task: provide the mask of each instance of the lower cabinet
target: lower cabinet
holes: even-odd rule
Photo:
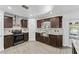
[[[44,44],[44,38],[41,33],[36,33],[36,41],[43,42]]]
[[[62,42],[63,38],[62,35],[49,35],[49,37],[42,36],[42,34],[40,33],[36,33],[36,41],[38,41],[52,46],[57,47],[62,47],[62,43],[63,41]]]
[[[53,35],[49,35],[49,44],[56,47],[56,36]]]
[[[62,35],[49,35],[49,44],[55,47],[62,47]]]
[[[22,34],[24,35],[24,41],[28,41],[29,37],[29,34],[27,33]]]
[[[4,37],[4,49],[8,48],[12,46],[13,46],[13,35],[7,35],[5,36]]]
[[[12,46],[14,46],[14,39],[15,39],[13,35],[5,35],[4,38],[4,49],[8,48]],[[29,34],[28,33],[24,33],[23,35],[23,39],[24,41],[28,41],[29,38],[28,37]]]
[[[49,44],[49,37],[47,37],[43,36],[43,42],[47,44]]]
[[[40,41],[41,40],[41,36],[40,33],[36,33],[36,41]]]

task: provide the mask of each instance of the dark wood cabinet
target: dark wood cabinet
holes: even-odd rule
[[[42,35],[42,33],[36,33],[36,41],[43,42],[45,41],[43,40],[44,38]]]
[[[50,21],[51,18],[47,18],[42,20],[44,21],[42,22],[49,21]]]
[[[44,43],[44,38],[41,33],[40,40],[39,41],[43,43]]]
[[[38,41],[52,46],[57,47],[62,47],[63,37],[62,35],[49,35],[49,37],[46,37],[44,36],[40,33],[36,33],[36,41]],[[62,28],[62,16],[58,16],[56,17],[48,18],[40,20],[37,20],[37,28],[41,28],[43,22],[48,21],[52,24],[50,24],[51,26],[51,28]]]
[[[50,18],[49,18],[38,20],[37,21],[37,28],[41,28],[43,22],[48,21],[51,23],[51,28],[62,28],[62,16],[58,16]]]
[[[22,19],[21,22],[21,27],[23,28],[27,28],[28,26],[28,20]]]
[[[36,33],[36,41],[40,41],[41,37],[41,34],[40,33]]]
[[[37,28],[41,28],[43,20],[37,20]]]
[[[56,47],[56,36],[52,35],[49,35],[50,40],[49,38],[49,44],[55,47]]]
[[[51,28],[62,28],[62,16],[56,16],[58,17],[54,17],[50,18],[51,26]]]
[[[4,37],[4,49],[8,48],[12,46],[13,46],[13,35],[7,35],[5,36]]]
[[[47,44],[49,44],[49,37],[47,37],[43,36],[43,42]]]
[[[49,38],[49,44],[55,47],[62,47],[62,35],[49,35],[50,40]]]
[[[62,35],[49,35],[49,37],[46,37],[44,36],[40,33],[36,33],[36,41],[38,41],[52,46],[56,47],[60,47],[61,49],[62,45],[63,39]]]
[[[63,43],[61,42],[63,42],[62,38],[63,39],[62,35],[57,35],[57,47],[62,47]]]
[[[8,48],[12,46],[14,46],[15,36],[11,35],[5,35],[4,38],[4,49]],[[24,33],[22,36],[18,36],[18,38],[22,39],[21,42],[23,39],[23,42],[28,41],[29,37],[28,39],[29,34],[28,33]]]
[[[13,26],[13,17],[5,16],[4,17],[4,28],[12,28]]]
[[[24,41],[28,41],[29,37],[29,34],[28,33],[24,33]]]

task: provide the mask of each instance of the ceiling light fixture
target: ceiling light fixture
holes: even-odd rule
[[[13,8],[9,6],[8,5],[8,9],[12,10],[11,9]]]
[[[28,9],[29,9],[29,7],[25,5],[22,5],[23,8]]]
[[[52,11],[49,13],[52,14]]]
[[[29,15],[32,16],[34,15]]]

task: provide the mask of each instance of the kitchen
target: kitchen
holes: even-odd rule
[[[4,49],[11,47],[11,46],[16,45],[22,42],[27,41],[28,41],[28,29],[27,25],[28,21],[26,20],[27,19],[19,16],[12,15],[7,13],[5,13],[4,18]],[[17,19],[18,19],[18,20],[17,21]],[[7,43],[8,43],[8,44],[7,45]]]
[[[2,52],[4,52],[4,51],[14,47],[19,46],[18,48],[20,47],[19,45],[23,44],[27,44],[29,47],[31,44],[31,46],[29,50],[30,50],[30,54],[32,49],[32,44],[34,44],[35,48],[33,46],[33,49],[35,49],[36,47],[38,50],[37,46],[35,44],[38,44],[38,46],[41,44],[45,44],[47,46],[45,47],[47,49],[47,52],[46,51],[42,52],[44,50],[40,50],[42,51],[40,52],[39,53],[48,53],[50,54],[52,52],[52,53],[53,54],[57,53],[59,54],[63,54],[70,53],[68,54],[76,53],[73,51],[76,51],[77,54],[79,50],[78,49],[78,41],[77,39],[77,44],[74,38],[69,36],[73,36],[74,35],[70,35],[70,31],[73,32],[71,31],[73,30],[69,30],[71,25],[69,24],[72,24],[74,22],[78,24],[79,21],[78,18],[79,20],[79,13],[78,9],[79,11],[79,6],[73,6],[67,5],[69,6],[64,5],[60,6],[62,5],[57,5],[53,6],[55,5],[48,6],[42,5],[44,6],[40,5],[41,6],[37,5],[38,6],[32,5],[28,7],[24,5],[20,6],[22,5],[14,5],[16,6],[11,5],[7,6],[9,5],[6,6],[0,6],[1,14],[2,18],[1,22],[2,22],[0,25],[2,25],[1,30],[2,34],[1,32],[2,38],[5,40],[0,41],[1,42],[1,46],[0,47]],[[48,46],[53,50],[55,47],[56,51],[54,52],[53,53],[51,50],[47,48]],[[68,48],[69,50],[70,51],[63,52],[64,51],[66,51],[64,50]],[[22,8],[25,8],[25,6],[28,11],[29,9],[29,12]],[[34,51],[32,51],[34,53],[38,53],[34,50]],[[27,48],[23,48],[27,50],[29,48],[25,47]],[[57,52],[57,49],[58,51],[62,51],[62,52]],[[14,8],[14,12],[13,10],[12,8]],[[42,47],[44,45],[40,46]],[[36,42],[38,43],[34,43],[35,42]],[[79,25],[76,25],[78,26],[79,26]],[[28,45],[29,43],[30,45]],[[17,53],[19,53],[18,51]],[[40,13],[37,13],[38,12]]]

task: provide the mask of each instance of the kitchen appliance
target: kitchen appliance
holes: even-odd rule
[[[79,24],[70,24],[69,27],[69,34],[72,35],[79,35]]]
[[[23,38],[23,34],[21,30],[12,30],[12,31],[14,38],[14,45],[20,44],[20,43],[24,42]]]

